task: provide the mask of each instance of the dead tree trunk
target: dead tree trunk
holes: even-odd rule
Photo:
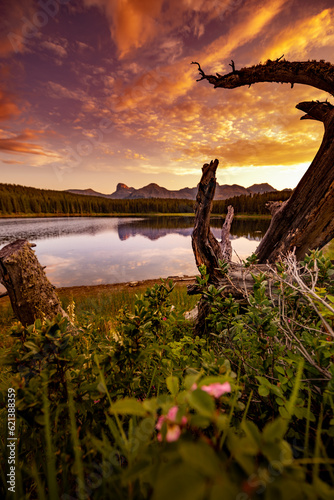
[[[216,186],[216,179],[215,175],[219,161],[216,159],[208,164],[204,164],[202,168],[202,177],[199,184],[197,197],[196,197],[194,229],[192,235],[192,246],[197,266],[205,265],[212,283],[217,282],[217,270],[219,266],[218,261],[223,259],[223,254],[220,246],[210,229],[210,219]]]
[[[5,287],[8,293],[15,316],[19,319],[23,325],[28,325],[33,323],[38,318],[46,318],[51,319],[59,313],[64,316],[67,316],[62,308],[54,287],[47,278],[44,271],[31,247],[34,246],[26,240],[18,240],[7,245],[0,250],[0,281]]]
[[[222,241],[218,243],[210,228],[210,219],[216,186],[216,172],[219,162],[217,159],[208,164],[204,164],[202,168],[202,176],[198,188],[198,193],[196,199],[194,229],[192,235],[192,245],[197,267],[205,264],[207,273],[209,274],[209,283],[219,286],[222,277],[219,271],[219,260],[230,261],[232,256],[232,248],[230,240],[230,229],[233,218],[234,212],[232,205],[228,207],[228,213],[222,228]],[[205,320],[210,311],[210,307],[206,300],[202,297],[199,302],[197,308],[196,329],[200,334],[205,328]],[[193,294],[200,293],[196,285],[187,290],[189,294]]]
[[[322,143],[318,152],[309,168],[299,183],[291,197],[273,215],[270,226],[256,251],[259,262],[274,261],[281,255],[286,254],[295,247],[295,253],[298,260],[302,259],[309,250],[322,247],[334,237],[334,107],[327,103],[302,102],[296,106],[307,113],[303,118],[317,119],[324,123],[325,131]]]
[[[322,143],[318,152],[311,165],[298,185],[290,199],[279,207],[271,207],[273,217],[269,228],[256,252],[260,263],[276,261],[280,256],[295,249],[296,258],[301,260],[308,250],[322,247],[334,237],[334,108],[329,102],[303,102],[295,106],[306,113],[301,119],[314,119],[324,122],[325,131]],[[201,76],[200,80],[206,79],[216,87],[231,89],[260,82],[285,82],[290,83],[292,88],[295,83],[309,85],[328,92],[334,96],[334,66],[329,63],[313,61],[304,62],[270,61],[266,63],[236,71],[233,63],[233,71],[226,75],[206,75],[197,62]],[[211,263],[215,264],[215,258]]]

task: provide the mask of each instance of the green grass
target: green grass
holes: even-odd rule
[[[83,319],[88,317],[92,323],[96,325],[101,333],[108,333],[111,327],[115,326],[120,309],[127,307],[129,311],[133,311],[136,296],[144,293],[147,287],[146,286],[128,290],[113,291],[109,293],[105,293],[95,296],[93,295],[85,297],[67,296],[60,296],[63,308],[66,310],[73,299],[75,306],[75,313],[76,317],[79,322]],[[198,297],[191,296],[187,295],[187,291],[186,286],[178,286],[174,288],[171,296],[171,300],[176,309],[181,310],[188,311],[192,309],[198,301]]]
[[[74,300],[75,308],[75,314],[78,321],[89,318],[90,322],[95,324],[99,329],[101,333],[109,332],[110,328],[115,326],[120,309],[126,307],[133,312],[136,295],[143,294],[148,286],[142,286],[125,290],[117,290],[106,293],[84,296],[76,295],[74,291],[72,294],[60,295],[62,306],[66,311],[70,303]],[[11,325],[15,320],[11,306],[7,303],[0,306],[0,350],[11,345],[11,339],[8,335],[8,331]],[[199,297],[187,295],[187,290],[185,285],[175,287],[172,293],[171,298],[173,305],[179,310],[189,311],[194,307]]]

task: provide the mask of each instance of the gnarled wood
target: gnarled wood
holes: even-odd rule
[[[64,316],[67,316],[62,308],[54,287],[47,278],[44,271],[31,247],[36,245],[31,244],[26,240],[21,239],[7,245],[0,250],[0,281],[5,287],[8,293],[15,316],[25,325],[32,324],[38,318],[47,318],[51,319],[59,313]]]
[[[217,281],[217,276],[218,260],[223,258],[221,247],[212,233],[210,229],[210,217],[212,209],[216,185],[216,179],[215,174],[219,163],[217,159],[208,164],[204,164],[202,168],[202,176],[198,188],[198,193],[196,199],[195,214],[194,229],[192,235],[192,246],[197,266],[205,265],[210,276],[210,281],[213,282]]]
[[[327,92],[334,95],[334,67],[331,63],[322,61],[289,62],[284,59],[275,61],[268,60],[265,64],[260,64],[238,70],[234,70],[226,75],[206,75],[197,61],[191,64],[197,64],[201,77],[198,81],[205,79],[216,88],[232,89],[247,85],[249,86],[256,83],[263,82],[290,83],[293,88],[293,84],[301,84],[308,85]]]
[[[192,235],[192,245],[197,267],[205,264],[209,279],[210,284],[218,285],[222,275],[219,271],[219,260],[231,260],[232,248],[229,239],[229,234],[234,212],[233,207],[228,207],[228,214],[222,229],[222,239],[221,244],[217,241],[210,229],[210,219],[215,191],[216,185],[216,171],[219,161],[216,159],[208,164],[204,164],[202,170],[202,176],[198,188],[198,193],[196,199],[194,229]],[[205,328],[205,320],[210,311],[210,306],[202,296],[197,307],[196,332],[201,333]]]
[[[281,256],[295,249],[295,254],[298,260],[302,259],[309,250],[322,247],[334,237],[334,107],[328,102],[308,102],[300,102],[296,107],[306,113],[301,119],[313,119],[323,122],[325,129],[323,140],[319,150],[309,168],[288,201],[279,205],[273,205],[269,206],[273,216],[269,229],[262,240],[256,252],[260,263],[275,261]],[[334,65],[321,61],[293,62],[282,60],[270,61],[266,63],[238,70],[232,65],[233,72],[223,75],[206,75],[198,63],[193,63],[198,65],[201,76],[200,80],[206,79],[217,88],[231,89],[260,82],[287,82],[292,86],[296,83],[307,85],[326,91],[334,96]]]
[[[228,212],[223,225],[222,227],[221,242],[221,244],[220,242],[223,258],[223,259],[229,262],[231,261],[232,257],[232,245],[230,239],[230,230],[234,215],[234,209],[232,205],[228,206]]]
[[[334,107],[328,103],[302,102],[296,106],[307,113],[306,117],[323,121],[325,128],[323,140],[319,150],[313,161],[294,191],[291,197],[274,212],[270,225],[256,252],[259,262],[272,262],[295,248],[295,253],[298,260],[302,259],[309,250],[322,247],[334,237]]]

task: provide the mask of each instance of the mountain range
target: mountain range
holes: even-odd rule
[[[118,183],[115,192],[111,194],[106,194],[100,193],[89,188],[84,190],[78,189],[69,189],[68,192],[81,195],[105,197],[111,199],[126,199],[151,198],[160,198],[183,199],[196,200],[197,187],[191,188],[186,187],[179,190],[169,190],[154,183],[148,185],[138,189],[130,187],[123,183]],[[215,196],[214,200],[222,200],[241,195],[250,195],[260,193],[278,191],[267,183],[255,184],[247,188],[236,184],[230,185],[225,184],[220,186],[217,182]]]

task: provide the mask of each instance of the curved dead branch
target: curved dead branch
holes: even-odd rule
[[[322,61],[291,62],[279,59],[275,61],[268,60],[265,64],[260,64],[236,70],[234,62],[230,73],[223,75],[218,74],[214,75],[206,75],[197,61],[190,64],[197,64],[201,77],[198,81],[206,79],[216,88],[232,89],[243,86],[263,82],[290,83],[292,88],[294,84],[302,84],[311,86],[327,92],[334,96],[334,65],[328,62]]]

